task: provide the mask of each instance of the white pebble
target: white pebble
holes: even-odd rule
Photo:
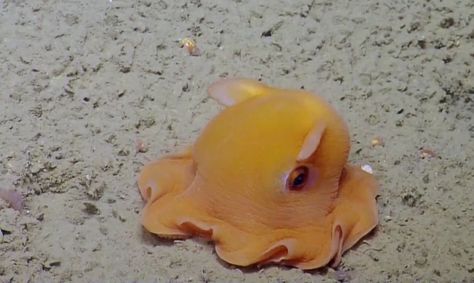
[[[373,170],[371,166],[367,164],[366,164],[362,166],[361,165],[361,169],[366,172],[370,174],[373,174]]]

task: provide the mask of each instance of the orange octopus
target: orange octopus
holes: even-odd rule
[[[150,232],[166,238],[183,238],[198,236],[213,240],[217,255],[228,263],[239,266],[260,265],[273,262],[305,269],[313,269],[329,264],[336,266],[341,262],[341,255],[375,227],[378,221],[376,198],[378,186],[373,176],[358,167],[346,164],[351,144],[346,124],[331,106],[320,97],[306,91],[274,88],[253,80],[239,79],[223,79],[212,84],[208,90],[209,96],[227,107],[207,125],[192,147],[184,153],[168,156],[146,165],[139,176],[138,185],[146,204],[142,213],[142,224]]]

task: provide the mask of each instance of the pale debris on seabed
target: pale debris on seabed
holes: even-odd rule
[[[196,41],[190,38],[184,38],[179,40],[179,44],[181,48],[185,48],[190,56],[199,56],[201,55],[201,51],[198,47]]]
[[[136,153],[143,153],[147,152],[148,148],[144,141],[140,139],[136,139],[135,143],[135,147]]]
[[[372,147],[381,146],[383,147],[385,144],[384,139],[381,137],[374,137],[371,141],[371,145]]]
[[[22,211],[24,206],[24,199],[21,193],[18,192],[12,189],[8,189],[0,188],[0,199],[2,199],[8,203],[10,207],[18,211]]]
[[[421,147],[419,151],[419,157],[422,159],[430,159],[436,157],[438,157],[437,156],[436,152],[432,149],[424,147]]]
[[[363,165],[361,167],[362,170],[370,174],[373,174],[373,170],[371,166],[367,164]]]

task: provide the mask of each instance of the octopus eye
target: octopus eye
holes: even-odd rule
[[[305,185],[306,184],[308,179],[309,171],[308,167],[304,166],[302,166],[295,168],[289,175],[287,181],[287,186],[289,190],[297,191],[302,189]]]

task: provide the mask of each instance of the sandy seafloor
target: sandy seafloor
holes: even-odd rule
[[[469,0],[343,1],[179,1],[161,0],[130,1],[108,0],[44,1],[0,0],[0,188],[15,189],[25,195],[25,209],[19,213],[0,200],[0,282],[327,282],[342,281],[365,282],[474,282],[474,70],[474,2]],[[275,86],[314,90],[329,100],[346,119],[352,134],[351,163],[371,165],[381,186],[378,202],[380,223],[376,231],[345,255],[338,269],[325,268],[308,272],[277,266],[242,269],[227,265],[218,259],[211,244],[194,240],[171,242],[161,240],[142,230],[138,214],[144,205],[136,187],[137,174],[144,163],[170,152],[178,151],[191,143],[210,119],[222,108],[205,94],[207,86],[220,77],[245,77],[258,79]],[[189,56],[177,43],[183,37],[195,38],[202,52],[201,56]],[[136,153],[136,140],[142,140],[149,148],[145,153]],[[378,136],[384,138],[385,146],[371,147],[371,139]],[[432,150],[434,156],[421,158],[421,148]]]

